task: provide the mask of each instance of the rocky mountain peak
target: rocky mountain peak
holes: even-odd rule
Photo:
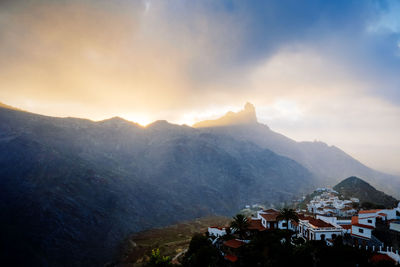
[[[242,110],[235,112],[230,111],[228,112],[223,116],[217,119],[213,120],[208,120],[200,122],[197,123],[192,126],[196,128],[213,127],[233,125],[241,125],[256,124],[258,123],[256,115],[256,113],[254,105],[248,102],[247,102]]]

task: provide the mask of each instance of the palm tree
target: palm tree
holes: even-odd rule
[[[291,220],[297,222],[299,222],[299,219],[297,213],[292,209],[286,208],[284,208],[280,210],[280,214],[277,216],[277,220],[285,220],[286,222],[286,229],[289,230],[289,221]]]
[[[237,214],[237,215],[233,217],[233,220],[230,225],[231,228],[238,232],[241,239],[244,239],[244,234],[247,229],[249,225],[249,221],[248,220],[245,216],[241,214]]]

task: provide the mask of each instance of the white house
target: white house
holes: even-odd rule
[[[390,223],[390,228],[388,229],[395,231],[400,232],[400,221],[395,221]]]
[[[374,217],[379,217],[383,219],[384,220],[392,220],[397,218],[397,217],[396,213],[397,209],[375,209],[373,210],[363,210],[359,211],[359,218]]]
[[[340,219],[342,220],[336,220],[337,225],[338,225],[343,228],[343,233],[346,234],[350,234],[351,232],[352,225],[351,224],[351,220],[346,220]]]
[[[359,221],[360,219],[359,216],[353,216],[352,219],[351,235],[354,237],[360,238],[363,239],[371,239],[372,233],[375,227],[375,225],[372,226],[371,223],[367,224],[361,224]],[[366,222],[364,221],[367,220],[371,217],[369,217],[362,219],[362,222]]]
[[[359,211],[358,216],[353,216],[352,221],[351,236],[364,239],[371,239],[372,235],[372,231],[376,228],[376,221],[378,218],[385,221],[394,220],[398,217],[396,213],[397,209],[375,209],[373,210],[363,210]]]
[[[212,227],[208,227],[208,232],[210,236],[220,237],[226,235],[226,228],[224,227],[220,227],[214,226]]]
[[[339,236],[343,234],[343,228],[332,221],[328,221],[322,220],[327,217],[316,218],[300,215],[299,226],[299,232],[301,236],[308,240],[325,240],[330,239],[332,240]],[[333,219],[336,220],[336,218]]]
[[[335,190],[328,191],[324,188],[321,188],[320,191],[323,192],[322,194],[313,198],[307,205],[308,211],[315,214],[333,216],[345,216],[345,217],[354,215],[356,212],[356,210],[352,208],[353,201],[349,200],[342,200],[338,198],[337,193]],[[357,199],[352,199],[355,201]]]
[[[267,210],[258,211],[257,214],[257,218],[254,218],[254,220],[261,220],[261,225],[266,229],[287,229],[287,224],[286,220],[278,220],[277,216],[278,217],[280,213],[278,210],[272,209]],[[296,223],[292,221],[289,221],[289,225],[288,229],[293,230],[291,231],[296,231],[297,227]]]

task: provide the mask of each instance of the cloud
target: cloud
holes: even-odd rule
[[[296,47],[298,48],[283,49],[258,67],[252,75],[251,95],[263,96],[255,100],[258,111],[258,116],[261,121],[268,124],[272,128],[297,140],[322,140],[332,145],[336,145],[371,166],[393,172],[399,172],[395,162],[400,159],[400,144],[397,137],[400,132],[400,107],[382,97],[377,97],[373,94],[368,94],[369,79],[354,75],[350,69],[332,56],[319,53],[313,49],[309,50],[305,47]]]
[[[314,138],[338,145],[357,157],[383,169],[400,171],[394,164],[398,158],[399,144],[394,136],[399,134],[400,77],[399,73],[400,65],[398,1],[294,1],[227,1],[160,1],[156,0],[134,1],[77,0],[59,1],[40,0],[36,1],[0,1],[0,66],[7,66],[0,69],[0,101],[35,112],[49,115],[86,117],[97,120],[118,115],[145,124],[157,119],[165,119],[180,123],[193,123],[199,120],[214,118],[230,110],[238,111],[246,100],[255,103],[262,121],[298,140]],[[387,164],[378,162],[378,158],[387,158]],[[381,147],[375,141],[380,139]]]

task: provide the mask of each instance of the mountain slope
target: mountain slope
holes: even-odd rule
[[[346,198],[350,198],[353,197],[357,198],[362,202],[370,202],[378,205],[382,205],[388,208],[392,208],[396,207],[399,201],[381,191],[377,190],[369,184],[361,179],[353,176],[345,179],[332,188],[337,191]]]
[[[318,185],[325,186],[333,186],[345,177],[354,176],[358,176],[362,177],[379,189],[384,190],[400,198],[400,177],[390,175],[379,172],[367,167],[340,149],[334,146],[329,146],[322,142],[297,142],[287,137],[273,131],[267,126],[251,119],[247,121],[243,121],[242,112],[246,111],[248,118],[255,118],[255,109],[250,109],[246,108],[238,113],[229,113],[230,120],[235,121],[234,117],[238,115],[240,123],[227,124],[222,116],[223,124],[218,124],[221,120],[214,120],[213,124],[201,123],[195,124],[194,126],[210,133],[229,136],[241,141],[251,142],[263,148],[269,149],[278,154],[292,159],[298,162],[311,171],[318,178]],[[253,115],[249,115],[248,112],[253,112]]]
[[[12,106],[7,105],[1,102],[0,103],[0,108],[4,108],[9,109],[18,110],[23,111],[19,109]]]
[[[230,216],[245,204],[260,202],[283,202],[310,190],[315,182],[312,174],[296,162],[250,143],[188,127],[170,124],[164,121],[158,121],[145,128],[117,117],[99,122],[70,118],[54,118],[0,107],[0,234],[1,240],[0,261],[11,265],[34,266],[100,266],[111,258],[119,242],[130,233],[210,214],[217,214]]]

